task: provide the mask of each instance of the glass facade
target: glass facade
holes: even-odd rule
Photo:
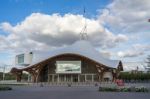
[[[97,74],[49,74],[48,81],[51,82],[98,82],[99,80],[99,78]]]
[[[18,64],[20,64],[24,63],[24,54],[19,55],[17,56],[18,58]]]

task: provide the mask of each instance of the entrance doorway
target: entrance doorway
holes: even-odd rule
[[[74,82],[78,82],[79,81],[78,76],[79,75],[72,75],[73,81]]]
[[[99,79],[98,75],[94,74],[50,74],[49,76],[49,80],[47,81],[52,82],[94,82],[97,81],[95,82],[99,81]]]
[[[71,76],[72,75],[66,75],[66,82],[71,82],[72,81]]]
[[[53,74],[49,75],[49,82],[76,82],[80,81],[78,76],[80,75],[77,74]]]

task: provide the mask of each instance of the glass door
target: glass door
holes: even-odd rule
[[[73,77],[73,82],[78,82],[78,75],[72,75]]]
[[[71,75],[66,75],[66,82],[71,82]]]

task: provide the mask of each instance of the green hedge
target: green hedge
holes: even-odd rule
[[[12,88],[8,86],[0,86],[0,91],[11,90],[12,90]]]
[[[99,87],[99,91],[106,92],[117,92],[119,90],[115,87]]]
[[[133,80],[143,81],[144,80],[150,80],[150,73],[135,73],[125,72],[121,72],[118,78],[121,79],[130,81]]]
[[[143,87],[127,87],[129,88],[125,87],[124,88],[110,87],[99,87],[99,91],[102,92],[148,92],[149,90],[147,88]]]

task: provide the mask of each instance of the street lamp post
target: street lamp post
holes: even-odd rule
[[[5,78],[5,73],[6,67],[4,66],[6,65],[0,67],[1,69],[2,67],[2,79],[4,82]]]
[[[3,82],[5,79],[5,69],[6,69],[4,65],[3,70]]]
[[[3,82],[5,79],[5,74],[6,66],[4,66],[3,69]]]

